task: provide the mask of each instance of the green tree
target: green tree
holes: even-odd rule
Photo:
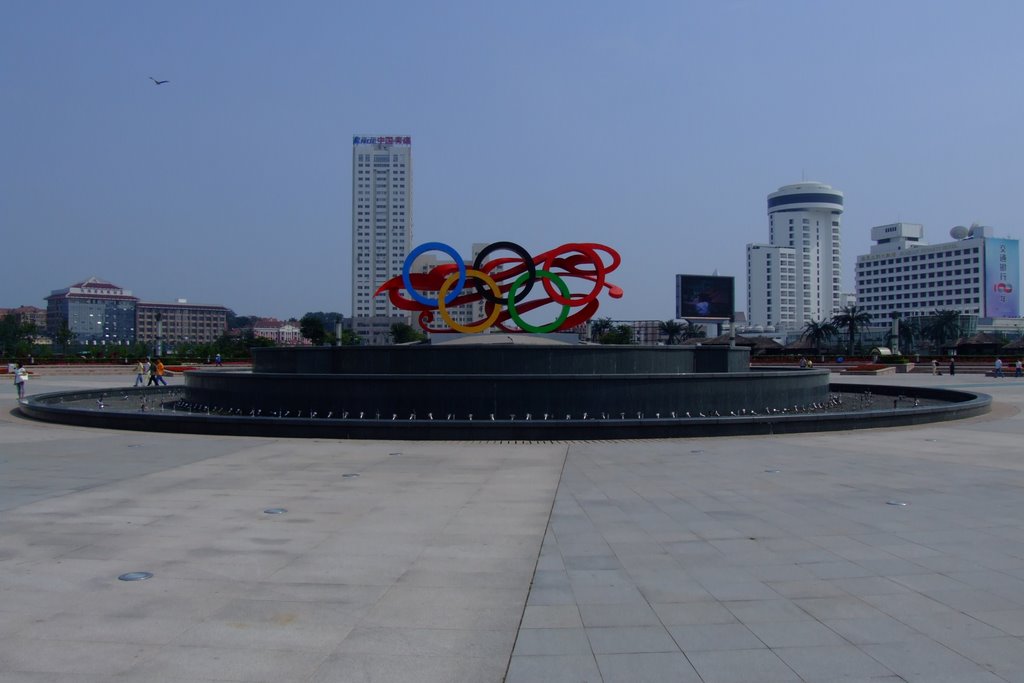
[[[245,356],[250,356],[249,349],[256,347],[268,348],[278,346],[274,341],[265,337],[258,336],[251,330],[246,330],[241,337],[241,342]]]
[[[599,318],[591,322],[590,330],[591,334],[591,341],[600,341],[601,337],[609,332],[613,330],[613,324],[611,318],[603,317],[604,318]]]
[[[675,345],[683,338],[684,326],[680,323],[674,320],[667,320],[659,323],[659,333],[666,336],[666,345]]]
[[[67,353],[68,345],[76,338],[76,334],[70,330],[66,321],[62,321],[55,336],[55,341],[61,345],[62,353]]]
[[[331,332],[335,329],[336,323],[343,320],[343,314],[336,312],[331,312],[317,311],[315,312],[307,312],[303,317],[311,316],[320,320],[327,332]]]
[[[323,345],[326,335],[326,331],[322,319],[309,313],[302,317],[300,324],[300,331],[303,337],[310,340],[312,344],[318,346]]]
[[[602,335],[599,339],[600,344],[619,344],[626,345],[635,343],[633,327],[624,323],[615,327],[611,330]]]
[[[839,329],[846,329],[848,339],[847,350],[847,355],[853,355],[854,349],[854,343],[858,333],[861,329],[868,326],[871,321],[870,315],[866,310],[855,305],[849,305],[842,308],[839,314],[834,315],[831,322]]]
[[[805,324],[800,336],[801,339],[809,340],[813,346],[815,355],[819,353],[822,346],[830,341],[838,335],[839,331],[836,326],[832,321],[822,320],[817,321],[809,320]]]
[[[149,355],[149,347],[145,342],[137,341],[128,347],[128,351],[127,353],[128,357],[138,359]]]
[[[351,329],[343,329],[341,337],[341,346],[357,346],[362,344],[362,338]]]
[[[258,320],[258,316],[241,316],[237,315],[230,309],[226,317],[227,329],[242,329],[252,327],[254,323]]]
[[[0,320],[0,354],[5,355],[13,355],[17,353],[16,348],[21,341],[21,322],[19,316],[10,312]]]
[[[960,311],[944,309],[934,311],[923,327],[922,331],[935,346],[941,349],[951,342],[959,338],[961,334]]]
[[[210,347],[212,354],[220,353],[224,358],[235,359],[246,359],[251,357],[250,349],[254,347],[276,347],[275,341],[262,337],[256,336],[250,328],[239,333],[226,333],[220,336]]]
[[[395,323],[390,326],[390,335],[393,343],[398,344],[425,341],[426,335],[419,331],[415,330],[412,326],[407,323]]]

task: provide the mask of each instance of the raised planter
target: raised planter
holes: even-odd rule
[[[895,374],[896,370],[894,366],[889,366],[874,364],[868,364],[851,367],[841,374],[848,375],[874,375]]]

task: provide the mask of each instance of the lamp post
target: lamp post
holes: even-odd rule
[[[900,355],[899,340],[899,327],[900,313],[896,310],[891,311],[892,323],[892,351],[894,355]]]
[[[161,312],[157,312],[156,315],[157,328],[155,341],[156,345],[155,357],[161,357],[163,353],[162,345],[163,329],[162,319],[163,317]]]

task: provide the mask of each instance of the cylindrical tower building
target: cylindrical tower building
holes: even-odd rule
[[[803,182],[784,186],[767,196],[767,205],[771,246],[793,248],[795,259],[790,273],[782,272],[777,275],[783,285],[783,294],[777,305],[782,316],[771,316],[792,321],[793,326],[799,330],[809,320],[827,320],[839,311],[842,291],[842,272],[840,226],[844,197],[842,192],[820,182]]]

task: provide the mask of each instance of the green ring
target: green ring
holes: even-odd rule
[[[571,306],[562,304],[562,313],[554,322],[540,326],[533,326],[523,321],[516,311],[514,297],[516,292],[530,277],[530,273],[526,272],[519,276],[513,283],[507,294],[508,301],[507,306],[510,317],[523,331],[535,333],[546,333],[556,330],[568,317]],[[569,288],[561,278],[549,271],[537,269],[536,277],[545,278],[555,283],[564,298],[569,299],[571,295]]]

